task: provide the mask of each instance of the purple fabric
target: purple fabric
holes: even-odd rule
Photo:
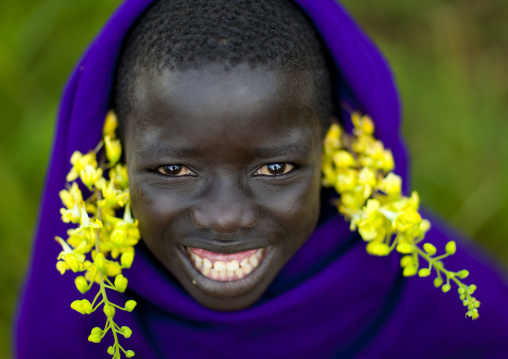
[[[118,303],[132,298],[139,302],[134,313],[117,313],[119,324],[132,327],[133,336],[120,342],[128,349],[133,349],[139,358],[335,358],[507,358],[508,354],[504,344],[508,331],[508,312],[502,306],[508,302],[508,288],[498,273],[486,264],[488,260],[476,253],[474,257],[460,249],[446,264],[458,270],[466,267],[471,271],[470,281],[478,285],[477,297],[482,301],[481,318],[474,322],[464,318],[464,310],[455,291],[445,294],[432,286],[432,278],[402,278],[396,253],[384,259],[365,254],[365,245],[340,217],[323,220],[308,241],[283,269],[258,303],[247,309],[226,313],[206,309],[193,300],[141,244],[132,269],[126,271],[130,288],[125,295],[116,295]],[[104,117],[109,107],[115,62],[124,36],[136,17],[150,4],[152,0],[127,0],[110,19],[77,66],[68,84],[61,104],[50,166],[47,177],[31,264],[17,318],[15,350],[19,359],[48,358],[107,358],[106,349],[113,341],[108,337],[100,344],[88,343],[87,337],[92,327],[104,325],[104,314],[98,313],[85,317],[70,309],[70,301],[95,294],[81,296],[73,285],[74,275],[61,276],[54,267],[60,248],[52,238],[56,235],[64,236],[68,227],[60,222],[58,191],[63,188],[71,154],[76,150],[87,151],[99,142]],[[378,137],[393,151],[399,175],[406,175],[406,156],[399,132],[400,115],[399,102],[390,71],[378,51],[339,4],[332,0],[296,0],[313,21],[332,54],[340,74],[338,106],[343,100],[372,116],[376,124]],[[459,237],[432,217],[434,226],[428,237],[442,251],[445,241]]]

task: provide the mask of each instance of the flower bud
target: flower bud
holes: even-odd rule
[[[82,181],[87,187],[91,189],[95,182],[99,180],[102,176],[102,169],[100,168],[96,168],[93,166],[89,164],[87,164],[80,172],[80,176]]]
[[[105,314],[108,318],[113,318],[116,312],[115,308],[111,305],[107,304],[104,304],[104,306],[103,310]]]
[[[427,268],[423,268],[419,270],[418,275],[421,277],[426,277],[430,275],[430,270]]]
[[[402,182],[401,177],[392,173],[389,173],[382,181],[379,187],[381,190],[389,195],[396,195],[400,194]]]
[[[80,261],[78,259],[74,253],[67,253],[64,259],[67,264],[69,267],[73,272],[77,272],[80,271],[81,267],[82,266]]]
[[[417,267],[413,265],[412,265],[405,267],[403,271],[403,275],[406,277],[412,276],[416,274],[417,272]]]
[[[106,260],[103,253],[98,253],[95,257],[94,262],[98,270],[104,273],[106,272]]]
[[[458,272],[457,275],[459,278],[464,279],[468,277],[469,275],[469,271],[467,270],[462,270]]]
[[[66,262],[62,261],[58,261],[56,264],[56,267],[59,272],[63,275],[68,268],[69,270],[69,268]]]
[[[388,245],[384,243],[376,242],[372,241],[367,244],[366,249],[369,254],[379,256],[385,256],[389,254],[390,253],[390,249]]]
[[[120,332],[123,336],[124,335],[125,338],[129,338],[132,334],[132,330],[128,327],[127,326],[123,326],[120,328]]]
[[[399,243],[396,248],[399,253],[406,254],[412,253],[414,251],[413,246],[407,243]]]
[[[128,279],[126,278],[121,274],[120,274],[116,276],[114,283],[115,287],[118,291],[122,293],[125,292],[126,289],[128,284]]]
[[[113,346],[109,346],[107,352],[109,355],[113,355],[114,354],[114,350]]]
[[[456,250],[456,245],[455,241],[450,241],[446,244],[445,249],[446,253],[450,255],[451,255],[455,254]]]
[[[93,309],[92,305],[91,304],[88,300],[84,299],[82,300],[76,300],[71,303],[71,308],[82,314],[88,314],[92,313]]]
[[[128,251],[124,252],[121,256],[121,264],[123,268],[130,268],[133,262],[134,258],[134,251],[132,250],[133,251]]]
[[[117,117],[114,111],[110,110],[107,114],[104,122],[103,133],[104,136],[108,136],[113,137],[115,136],[115,132],[117,128],[118,122]]]
[[[103,334],[103,330],[99,327],[94,327],[91,332],[92,334],[95,333],[99,333],[101,335]]]
[[[408,255],[404,256],[403,256],[400,261],[400,265],[403,269],[404,268],[410,265],[414,265],[414,260],[412,256]]]
[[[477,286],[473,284],[469,286],[468,289],[469,294],[473,294],[477,288]]]
[[[435,254],[436,252],[436,247],[430,243],[425,243],[423,246],[423,248],[427,254],[431,255],[431,256]]]
[[[112,165],[116,164],[119,160],[121,156],[122,148],[120,141],[120,140],[116,139],[112,139],[110,136],[106,136],[105,139],[105,144],[106,154],[107,158],[111,165]]]
[[[129,350],[125,352],[125,354],[127,358],[131,358],[135,356],[135,355],[134,351],[130,350]]]
[[[333,159],[334,162],[337,167],[351,167],[356,166],[356,162],[354,158],[349,151],[341,150],[339,151],[338,151],[334,154]]]
[[[79,292],[83,294],[87,292],[89,288],[88,287],[88,283],[86,279],[82,276],[79,276],[75,278],[75,285]]]
[[[444,285],[443,285],[441,289],[442,289],[443,293],[444,293],[448,292],[451,288],[450,284],[446,284]]]
[[[132,312],[136,306],[137,304],[134,300],[130,300],[126,302],[125,306],[125,310],[129,312]]]
[[[442,285],[443,281],[444,280],[440,277],[437,277],[435,278],[433,283],[436,288],[440,287]]]
[[[91,333],[88,338],[88,341],[95,343],[100,343],[102,338],[98,333]]]

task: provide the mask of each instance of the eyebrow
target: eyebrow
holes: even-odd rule
[[[167,147],[162,148],[158,146],[151,146],[146,149],[141,149],[136,151],[135,154],[136,158],[157,157],[169,156],[180,157],[185,157],[196,156],[199,152],[194,148],[165,148]]]
[[[285,154],[289,154],[301,156],[303,157],[311,152],[310,146],[306,144],[296,143],[289,143],[281,146],[275,147],[259,148],[254,151],[253,155],[257,157],[274,157],[278,155]]]

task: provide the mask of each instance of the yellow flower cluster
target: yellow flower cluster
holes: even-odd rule
[[[393,173],[394,163],[392,153],[379,141],[374,138],[374,122],[367,116],[363,116],[359,113],[352,113],[351,118],[354,126],[353,135],[345,133],[339,125],[333,124],[325,137],[323,155],[323,186],[334,187],[341,199],[337,201],[338,210],[350,221],[350,229],[358,231],[363,240],[367,242],[366,250],[370,255],[385,256],[395,250],[402,255],[401,264],[404,276],[412,276],[417,274],[421,277],[429,276],[434,268],[436,275],[434,285],[441,288],[443,292],[448,292],[451,288],[450,282],[454,282],[458,287],[459,298],[468,309],[466,316],[477,319],[480,302],[471,296],[476,289],[475,285],[467,285],[460,281],[470,274],[467,270],[452,272],[444,268],[442,259],[456,252],[456,244],[452,241],[448,242],[445,248],[445,254],[436,256],[436,247],[429,243],[424,243],[422,248],[418,243],[423,243],[426,233],[430,228],[430,222],[422,218],[418,211],[420,199],[416,191],[408,198],[401,193],[402,183],[401,177]],[[428,267],[420,268],[419,261],[420,257],[428,263]]]
[[[119,359],[122,351],[128,359],[134,356],[133,350],[124,350],[118,340],[119,334],[127,338],[132,334],[131,329],[125,326],[120,327],[114,320],[116,309],[131,312],[137,304],[134,300],[128,300],[123,308],[108,300],[106,289],[123,292],[127,289],[128,280],[122,275],[122,269],[131,267],[134,257],[134,247],[140,239],[137,220],[133,219],[131,213],[127,170],[125,165],[119,163],[122,151],[120,140],[116,138],[117,118],[111,110],[106,117],[103,133],[104,140],[92,151],[86,154],[75,152],[71,158],[72,169],[67,176],[67,181],[73,184],[59,193],[64,207],[60,210],[62,222],[80,225],[76,228],[68,230],[66,240],[60,237],[54,237],[63,249],[58,256],[57,269],[63,275],[67,270],[84,273],[75,278],[75,285],[79,292],[83,294],[90,290],[95,282],[99,287],[94,300],[90,303],[87,299],[75,300],[70,307],[82,314],[90,314],[102,306],[107,319],[104,328],[94,327],[87,339],[98,344],[110,329],[116,342],[108,348],[108,352],[115,359]],[[91,196],[85,201],[76,180],[79,180],[92,192]],[[97,155],[104,145],[106,154],[98,161]],[[123,208],[123,217],[117,217],[115,213]],[[107,170],[109,179],[103,176]],[[110,281],[109,277],[114,277],[114,282]]]

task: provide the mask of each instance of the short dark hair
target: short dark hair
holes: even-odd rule
[[[114,106],[120,120],[131,110],[129,104],[133,96],[136,71],[141,68],[178,70],[197,69],[210,64],[220,64],[227,70],[241,64],[247,64],[253,68],[260,66],[289,72],[304,71],[311,71],[315,89],[315,100],[318,114],[325,128],[327,129],[331,114],[331,91],[330,76],[327,64],[327,52],[311,22],[299,7],[289,0],[157,0],[139,17],[125,38],[118,64],[115,85]]]

